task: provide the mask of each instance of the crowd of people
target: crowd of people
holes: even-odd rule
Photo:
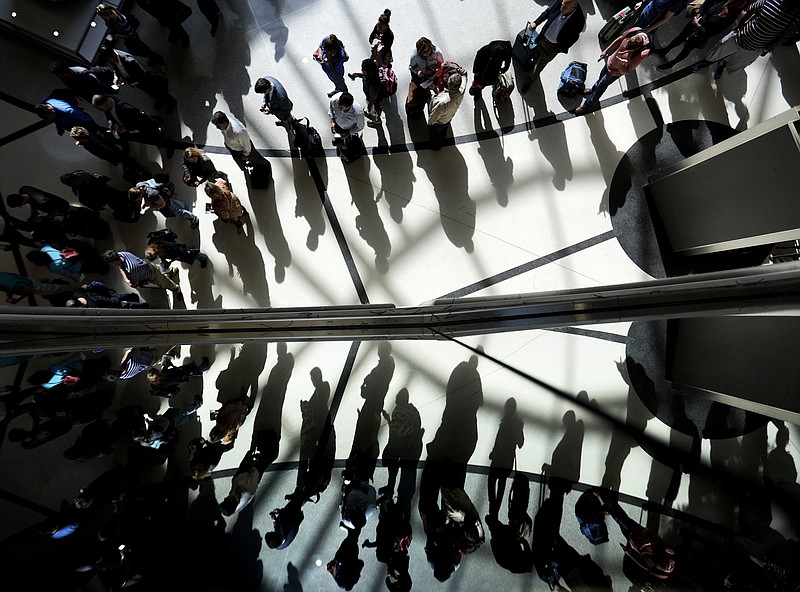
[[[146,306],[131,295],[116,294],[96,276],[107,273],[109,265],[118,267],[127,286],[168,288],[182,301],[172,261],[206,266],[208,258],[197,246],[197,235],[185,242],[150,237],[146,254],[114,250],[100,254],[84,239],[101,240],[108,236],[109,224],[98,215],[106,210],[116,222],[134,223],[155,209],[166,218],[184,217],[193,231],[200,221],[164,173],[149,171],[130,155],[130,141],[160,146],[170,159],[179,143],[168,140],[164,117],[174,112],[178,101],[171,93],[164,59],[138,34],[138,18],[102,2],[95,9],[108,28],[108,45],[102,49],[98,63],[90,68],[54,62],[49,70],[64,84],[35,106],[36,114],[94,156],[121,168],[129,189],[113,188],[108,177],[77,169],[61,176],[81,206],[29,185],[6,197],[9,208],[30,208],[24,220],[4,213],[1,220],[0,239],[9,245],[33,249],[26,260],[62,277],[30,280],[24,273],[3,272],[1,286],[10,304],[33,294],[45,297],[54,305],[131,307]],[[631,19],[599,55],[603,64],[595,84],[582,90],[586,100],[573,111],[579,116],[599,108],[602,95],[616,79],[636,69],[650,55],[666,56],[679,46],[681,52],[657,67],[665,71],[686,58],[691,50],[704,47],[708,40],[731,29],[692,69],[716,65],[714,77],[736,72],[782,43],[794,43],[800,36],[800,8],[796,0],[653,0],[631,6]],[[508,40],[492,40],[477,51],[470,81],[466,68],[448,59],[431,38],[418,37],[411,52],[408,67],[409,85],[404,104],[408,120],[426,118],[431,150],[441,150],[468,88],[476,103],[483,100],[482,89],[493,86],[495,99],[514,85],[507,73],[516,58],[522,94],[559,53],[568,54],[586,27],[586,16],[578,0],[554,0],[530,23],[529,34],[535,35],[535,49],[521,61]],[[361,137],[366,126],[381,126],[385,102],[398,91],[398,77],[394,70],[394,34],[390,26],[391,10],[382,11],[368,37],[371,54],[348,73],[349,57],[344,42],[334,33],[324,36],[312,56],[334,87],[328,93],[331,142],[347,164],[367,154]],[[229,181],[202,149],[190,145],[183,153],[183,182],[190,188],[202,186],[210,201],[206,208],[244,235],[248,212]],[[218,111],[210,118],[238,167],[248,176],[252,189],[267,189],[271,183],[271,165],[257,150],[245,126],[234,114]],[[316,131],[294,115],[288,88],[272,75],[255,81],[254,92],[264,95],[260,110],[276,118],[275,124],[286,128],[305,157],[323,153]],[[149,1],[137,0],[137,4],[169,31],[169,41],[188,46],[190,39],[182,24],[192,11],[179,0]],[[655,40],[659,27],[684,10],[690,20],[675,38],[662,44]],[[125,86],[148,95],[161,115],[153,115],[122,96]],[[215,35],[223,15],[214,0],[197,3]],[[361,81],[364,102],[349,91],[346,79]],[[87,291],[103,291],[114,298],[85,298]]]

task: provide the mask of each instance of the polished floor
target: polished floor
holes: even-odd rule
[[[643,281],[660,274],[630,248],[640,240],[608,196],[617,167],[640,139],[657,130],[718,125],[735,130],[751,127],[800,103],[800,57],[797,46],[781,47],[737,76],[713,80],[710,72],[657,71],[657,56],[609,89],[599,112],[576,119],[555,93],[560,72],[573,59],[589,63],[590,82],[597,76],[597,33],[614,6],[584,1],[588,27],[569,55],[559,55],[524,96],[517,93],[495,114],[490,102],[475,104],[468,95],[452,123],[454,141],[437,153],[428,149],[426,125],[405,119],[406,57],[419,35],[429,36],[446,56],[470,69],[475,51],[490,40],[510,37],[543,9],[535,3],[469,0],[410,1],[391,8],[400,91],[387,105],[384,125],[364,131],[369,156],[346,166],[331,151],[326,112],[329,82],[311,56],[321,37],[335,31],[350,52],[349,72],[370,52],[366,39],[383,6],[361,0],[293,1],[219,0],[224,18],[215,38],[197,9],[185,25],[193,40],[188,50],[167,42],[166,32],[139,10],[143,35],[164,56],[178,110],[166,118],[171,141],[202,144],[251,212],[244,238],[204,213],[205,193],[179,187],[179,194],[202,218],[197,232],[184,220],[168,221],[184,242],[198,244],[211,258],[208,269],[181,267],[185,305],[156,290],[142,290],[141,296],[157,308],[225,308],[320,306],[368,303],[412,306],[446,296],[502,295]],[[247,387],[255,405],[232,450],[224,454],[213,476],[184,500],[199,513],[211,496],[221,502],[255,432],[269,427],[279,435],[279,454],[263,478],[252,509],[223,520],[233,558],[216,562],[203,589],[266,590],[336,589],[324,568],[345,536],[337,527],[341,468],[351,452],[363,446],[382,451],[389,437],[385,418],[362,433],[359,420],[365,394],[378,399],[390,414],[402,388],[421,415],[424,445],[440,438],[465,454],[469,470],[464,486],[481,516],[488,512],[486,474],[506,400],[514,397],[524,428],[524,444],[516,451],[515,467],[531,479],[530,516],[542,506],[541,482],[559,476],[576,484],[568,496],[560,534],[582,554],[590,553],[620,591],[631,585],[621,571],[620,531],[610,525],[611,542],[595,548],[578,533],[572,507],[580,492],[593,485],[620,492],[629,516],[668,535],[699,521],[718,536],[736,529],[746,509],[724,476],[732,474],[746,482],[763,480],[769,454],[783,455],[796,467],[800,430],[790,424],[788,446],[776,445],[779,424],[688,403],[690,428],[674,429],[639,397],[642,370],[658,355],[658,321],[609,324],[555,331],[522,331],[450,341],[328,342],[184,346],[174,363],[208,357],[212,368],[170,401],[150,396],[144,375],[102,386],[114,392],[105,418],[124,405],[138,403],[151,413],[188,405],[197,392],[204,405],[185,427],[170,462],[154,463],[146,481],[187,473],[185,441],[212,428],[209,412]],[[0,537],[21,555],[36,547],[36,527],[82,486],[127,457],[125,447],[86,464],[63,460],[60,454],[77,439],[80,425],[54,441],[28,451],[6,438],[0,449]],[[331,392],[327,405],[335,430],[337,467],[318,505],[305,505],[306,518],[294,543],[283,551],[268,550],[262,538],[271,527],[269,514],[293,488],[302,432],[301,402],[321,390]],[[5,196],[27,183],[69,198],[58,176],[77,167],[109,175],[118,188],[126,187],[119,170],[95,159],[47,127],[0,144],[0,192]],[[0,136],[7,138],[39,120],[20,105],[36,103],[60,82],[46,71],[53,57],[3,37]],[[489,542],[463,560],[461,569],[446,583],[437,583],[425,559],[425,539],[414,497],[411,556],[414,589],[484,590],[500,581],[511,590],[545,589],[535,574],[514,575],[496,566]],[[294,115],[307,117],[323,136],[327,156],[310,163],[293,154],[286,131],[260,112],[253,82],[265,73],[281,79],[295,104]],[[258,149],[273,165],[274,189],[253,190],[226,151],[209,117],[217,110],[229,111],[246,124]],[[142,252],[147,232],[165,224],[152,214],[136,225],[112,224],[112,237],[96,245]],[[462,388],[479,398],[474,443],[447,412],[448,397]],[[680,473],[671,461],[652,459],[660,443],[695,456],[723,477]],[[153,146],[134,146],[136,159],[180,181],[180,157]],[[66,350],[0,369],[0,383],[10,385],[72,353]],[[385,567],[363,548],[364,570],[358,588],[382,589]],[[769,526],[785,536],[798,537],[776,503]],[[153,104],[148,96],[125,87],[121,95],[149,112]],[[670,39],[685,23],[681,15],[658,31],[657,40]],[[644,432],[648,446],[627,439],[621,424]],[[26,414],[3,422],[4,430],[28,426],[32,420]],[[120,360],[123,351],[85,352],[87,357]],[[482,352],[543,382],[537,384],[484,356]],[[377,514],[366,525],[360,539],[374,538]],[[17,269],[9,253],[0,253],[3,271]],[[715,438],[693,441],[693,437],[721,424]],[[377,468],[374,487],[386,484],[386,469]],[[360,84],[348,83],[359,101]]]

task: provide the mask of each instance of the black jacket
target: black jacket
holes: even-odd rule
[[[560,53],[566,53],[571,46],[575,44],[584,28],[586,21],[585,14],[579,3],[573,12],[569,14],[565,23],[557,37],[557,45]],[[548,28],[556,19],[560,17],[561,0],[554,0],[542,13],[534,22],[538,25],[545,22],[544,28],[543,26],[538,35],[543,36],[546,32]]]
[[[505,40],[496,40],[480,48],[476,55],[473,67],[474,77],[475,82],[483,86],[489,86],[494,84],[497,80],[500,74],[507,71],[511,64],[512,52],[512,47],[509,41]]]

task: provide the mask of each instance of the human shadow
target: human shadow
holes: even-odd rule
[[[750,118],[750,112],[744,100],[747,89],[748,76],[746,70],[741,70],[733,75],[729,75],[727,72],[716,82],[718,95],[723,99],[733,104],[734,111],[739,119],[738,124],[730,126],[739,131],[746,129]]]
[[[287,565],[287,583],[283,587],[283,592],[303,592],[302,582],[301,582],[298,571],[291,561]]]
[[[275,187],[273,183],[267,191],[258,191],[250,188],[249,193],[251,210],[255,213],[259,229],[263,235],[268,250],[275,260],[274,276],[277,283],[284,282],[286,270],[291,264],[292,257],[290,248],[283,231],[277,207]]]
[[[474,124],[476,133],[479,137],[478,152],[482,159],[491,183],[495,190],[497,203],[502,207],[506,207],[509,201],[508,190],[513,184],[513,177],[514,163],[510,156],[505,156],[503,146],[499,135],[492,128],[492,124],[485,101],[478,101],[475,106],[474,115]]]
[[[247,126],[243,101],[243,97],[249,93],[252,87],[251,81],[247,68],[251,63],[251,53],[247,35],[242,34],[241,27],[247,27],[253,22],[250,6],[231,2],[230,10],[225,12],[225,26],[221,26],[213,46],[214,55],[206,63],[210,68],[210,80],[220,82],[215,87],[224,98],[227,105],[226,111],[235,115]]]
[[[360,465],[363,472],[362,477],[372,480],[379,453],[378,433],[380,429],[384,412],[384,403],[394,372],[395,362],[391,354],[391,342],[385,341],[378,346],[378,363],[364,379],[361,388],[362,407],[358,411],[358,417],[353,441],[349,457],[359,456],[360,460]]]
[[[533,558],[529,539],[532,528],[532,520],[527,510],[530,497],[530,482],[525,474],[517,472],[514,478],[508,501],[508,523],[502,522],[497,514],[488,514],[485,519],[490,531],[490,543],[493,555],[497,564],[513,573],[531,573],[533,566]]]
[[[218,251],[226,256],[228,263],[228,276],[232,278],[237,275],[242,279],[242,292],[254,299],[256,307],[270,307],[269,287],[266,278],[264,261],[260,251],[255,245],[252,226],[248,224],[249,232],[238,236],[233,227],[219,220],[215,220],[214,227],[213,243]]]
[[[513,397],[506,400],[504,407],[504,412],[496,436],[494,446],[489,456],[491,463],[487,482],[488,486],[489,514],[497,517],[505,494],[506,481],[514,467],[517,447],[521,448],[524,444],[524,423],[517,411],[516,401]]]
[[[390,417],[384,410],[383,415],[389,425],[389,437],[382,456],[382,464],[388,471],[387,485],[377,490],[384,496],[393,497],[398,474],[401,470],[401,483],[400,488],[406,490],[410,487],[412,497],[415,490],[416,470],[422,449],[424,431],[422,427],[420,414],[418,410],[409,400],[409,394],[407,388],[402,388],[396,395],[395,406]],[[409,506],[411,500],[407,500]]]
[[[388,204],[392,220],[399,224],[403,221],[404,209],[410,202],[413,196],[413,186],[416,179],[411,155],[406,150],[398,150],[388,154],[373,154],[372,160],[379,169],[381,176],[381,187],[375,198],[378,202],[382,197]]]
[[[215,385],[218,392],[218,401],[223,402],[236,397],[243,388],[248,389],[253,393],[257,393],[258,378],[264,367],[267,357],[267,346],[262,343],[245,342],[237,349],[235,345],[231,347],[231,357],[227,368],[219,373]]]
[[[256,3],[251,6],[257,23],[267,23],[259,28],[269,36],[270,41],[275,47],[274,59],[277,63],[282,59],[285,54],[286,45],[288,41],[289,31],[283,20],[285,0],[270,0],[267,2],[262,2]],[[292,2],[292,11],[301,10],[297,2]]]
[[[476,223],[476,205],[469,195],[469,176],[466,162],[457,147],[453,145],[438,152],[424,151],[417,153],[417,165],[425,171],[433,187],[434,193],[439,205],[440,221],[445,234],[452,244],[459,248],[464,248],[467,253],[472,253],[474,249],[473,239]]]
[[[615,215],[618,210],[622,208],[632,185],[631,180],[631,168],[627,155],[617,150],[616,146],[610,139],[604,125],[602,111],[598,111],[590,118],[585,118],[590,132],[590,138],[596,152],[601,173],[605,182],[605,187],[603,191],[598,209],[598,213]],[[609,194],[612,186],[614,187],[614,195]]]
[[[564,434],[552,453],[551,462],[543,466],[543,473],[560,478],[569,483],[576,483],[580,481],[580,474],[583,442],[585,429],[583,421],[576,418],[574,410],[567,410],[562,419]]]
[[[790,45],[783,45],[775,48],[771,53],[770,61],[773,66],[780,81],[782,93],[785,100],[788,105],[796,105],[800,104],[800,83],[796,74],[800,66],[800,54],[797,43],[793,43]]]
[[[265,430],[275,435],[277,442],[280,441],[282,421],[282,411],[287,391],[289,381],[292,375],[295,361],[285,342],[278,342],[276,346],[277,350],[277,360],[271,370],[262,394],[253,424],[254,433]]]
[[[291,158],[292,174],[297,199],[295,207],[295,217],[305,218],[309,226],[306,245],[309,250],[315,251],[319,243],[319,238],[326,232],[326,219],[323,205],[319,197],[317,189],[312,178],[308,173],[308,166],[303,159]]]
[[[263,578],[263,562],[259,559],[262,543],[262,537],[259,530],[254,527],[254,509],[252,503],[241,511],[235,524],[230,534],[230,544],[228,548],[228,560],[225,569],[230,578],[235,589],[246,591],[257,591]]]
[[[391,253],[391,244],[379,213],[372,185],[362,179],[368,179],[369,159],[363,158],[355,163],[348,166],[352,168],[357,166],[360,170],[354,175],[347,174],[348,185],[352,203],[357,209],[359,213],[356,217],[355,224],[359,234],[375,253],[375,269],[384,276],[389,270],[389,257]]]

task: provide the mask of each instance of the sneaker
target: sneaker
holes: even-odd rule
[[[336,89],[330,90],[327,94],[328,97],[331,98],[335,95],[339,93],[340,92]]]
[[[208,257],[205,253],[199,252],[196,258],[199,263],[201,268],[206,268],[208,261]]]

